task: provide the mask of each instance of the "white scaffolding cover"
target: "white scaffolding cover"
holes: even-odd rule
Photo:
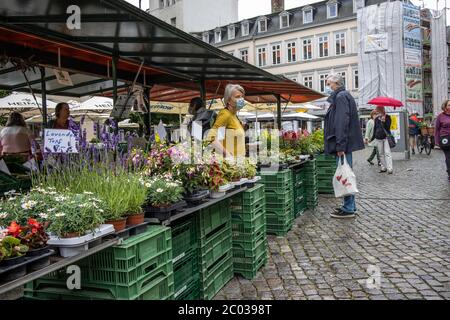
[[[441,111],[441,106],[444,101],[448,99],[448,78],[447,59],[448,53],[446,33],[446,21],[445,8],[441,11],[434,11],[431,20],[431,49],[432,71],[432,85],[433,107],[433,112],[436,117]]]
[[[379,5],[372,5],[359,9],[357,13],[358,28],[358,32],[360,36],[358,58],[359,56],[359,107],[366,107],[368,101],[377,96],[385,96],[394,98],[400,100],[405,104],[405,81],[403,35],[402,25],[403,17],[403,7],[400,1],[386,2]],[[372,51],[366,52],[366,48],[374,48],[365,42],[373,40],[377,37],[381,39],[387,36],[387,50],[383,51]]]

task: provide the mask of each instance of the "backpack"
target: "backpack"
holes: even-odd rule
[[[205,110],[201,112],[195,115],[195,116],[191,122],[188,126],[190,133],[192,130],[192,123],[195,121],[201,122],[203,135],[209,130],[210,130],[214,123],[216,119],[217,115],[216,111],[212,110]]]

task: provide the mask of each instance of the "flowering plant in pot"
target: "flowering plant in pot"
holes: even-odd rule
[[[185,190],[186,197],[193,196],[204,189],[207,185],[207,181],[205,175],[205,165],[180,165],[177,171],[177,178],[182,184]]]
[[[21,244],[21,240],[17,238],[6,233],[0,233],[0,263],[8,263],[8,259],[12,264],[12,260],[17,260],[13,258],[23,257],[27,252],[29,248],[25,245]]]
[[[180,181],[174,181],[165,177],[157,176],[150,179],[144,183],[147,190],[147,194],[148,196],[147,200],[149,204],[153,207],[158,208],[166,208],[182,200],[183,196],[184,189]]]
[[[217,162],[214,162],[207,167],[208,176],[207,174],[208,187],[209,187],[211,191],[211,198],[218,198],[224,196],[228,186],[228,182],[221,167]]]
[[[127,179],[123,179],[123,192],[121,196],[124,201],[124,205],[125,215],[127,218],[127,225],[131,226],[141,224],[144,222],[144,213],[142,207],[147,199],[147,191],[144,187],[143,189],[141,181],[143,179],[137,175],[129,174]]]
[[[102,204],[102,201],[91,197],[87,194],[66,194],[64,196],[65,200],[57,204],[49,214],[49,218],[51,222],[48,228],[49,232],[61,238],[79,237],[93,231],[101,225],[105,220],[104,216],[105,210],[101,208]]]
[[[38,255],[44,250],[48,248],[47,242],[49,239],[49,237],[45,230],[43,225],[39,223],[36,219],[29,218],[27,224],[23,226],[18,225],[17,223],[13,221],[8,228],[8,235],[14,236],[20,240],[21,244],[26,245],[29,249],[28,254],[33,256]]]

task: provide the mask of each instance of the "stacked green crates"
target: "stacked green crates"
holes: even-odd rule
[[[306,162],[302,169],[302,174],[304,189],[304,195],[306,199],[306,204],[308,209],[313,209],[318,206],[318,179],[316,162],[315,158]]]
[[[231,224],[231,215],[230,200],[226,199],[200,211],[197,215],[197,224],[199,249],[200,298],[206,300],[211,300],[233,277],[232,233]]]
[[[233,246],[233,253],[234,273],[239,274],[250,280],[254,278],[259,270],[267,261],[266,215],[265,206],[265,198],[264,185],[260,184],[234,197],[231,204],[232,216]]]
[[[260,173],[262,183],[264,184],[266,200],[266,217],[267,233],[281,236],[285,236],[292,227],[294,216],[294,194],[292,182],[292,170],[287,169],[278,172],[262,171]]]
[[[173,270],[174,276],[174,298],[178,300],[196,300],[200,298],[199,291],[200,282],[199,273],[198,240],[197,236],[196,221],[192,216],[180,221],[176,221],[171,227],[172,233]]]
[[[332,183],[333,178],[337,167],[336,160],[335,156],[321,154],[323,155],[317,155],[316,157],[318,176],[318,192],[321,194],[334,194],[334,191]]]
[[[64,268],[27,284],[24,292],[25,298],[48,300],[72,300],[76,299],[89,300],[168,300],[173,298],[174,292],[174,286],[172,256],[172,241],[170,229],[162,226],[149,226],[146,232],[127,239],[120,245],[108,248],[77,262],[76,265],[80,267],[81,275],[81,289],[68,289],[67,282],[69,275]]]
[[[305,186],[303,182],[303,177],[302,170],[300,169],[295,169],[292,174],[293,178],[293,182],[294,204],[294,217],[296,218],[302,214],[307,208],[307,205],[305,193]]]

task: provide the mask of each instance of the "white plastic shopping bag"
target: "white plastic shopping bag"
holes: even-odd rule
[[[343,158],[344,160],[342,165],[342,159],[339,159],[337,168],[335,174],[333,178],[333,186],[336,198],[341,197],[352,195],[354,195],[359,192],[357,188],[356,181],[356,177],[352,169],[348,163],[345,156]]]

